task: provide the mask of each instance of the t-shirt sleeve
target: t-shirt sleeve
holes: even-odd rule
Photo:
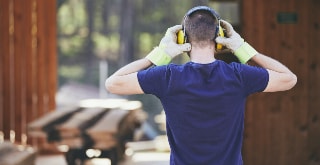
[[[265,91],[263,90],[266,88],[269,81],[269,76],[268,71],[264,68],[246,65],[241,65],[241,75],[245,91],[246,95],[249,95],[253,93]]]
[[[152,94],[158,97],[164,96],[163,95],[167,88],[166,73],[166,67],[164,66],[158,66],[156,67],[155,67],[144,70],[138,72],[137,76],[140,86],[146,95],[147,94]]]

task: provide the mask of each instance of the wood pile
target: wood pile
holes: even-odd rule
[[[54,111],[32,122],[28,126],[28,135],[35,137],[47,137],[48,142],[55,143],[57,146],[64,145],[71,149],[77,149],[81,148],[85,149],[92,148],[106,150],[119,146],[123,148],[126,142],[133,140],[135,130],[139,128],[146,118],[146,115],[143,111],[141,102],[137,101],[130,101],[122,99],[93,99],[91,100],[85,100],[81,102],[76,106]]]
[[[6,141],[2,143],[0,143],[0,165],[33,165],[35,164],[36,152],[33,148],[26,146],[19,146]]]

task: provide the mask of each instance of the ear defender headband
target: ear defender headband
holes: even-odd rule
[[[212,8],[205,6],[198,6],[189,10],[184,17],[183,24],[183,30],[180,30],[177,35],[177,43],[179,44],[183,44],[187,42],[187,37],[186,32],[184,26],[185,28],[185,22],[187,17],[188,17],[192,14],[197,11],[207,11],[212,14],[213,17],[217,19],[218,24],[216,28],[215,37],[214,37],[215,39],[218,33],[218,36],[220,36],[224,37],[224,35],[222,27],[220,25],[220,17]],[[217,44],[217,49],[220,50],[222,49],[222,45],[221,44]]]

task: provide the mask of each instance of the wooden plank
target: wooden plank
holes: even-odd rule
[[[59,130],[60,137],[64,138],[71,137],[79,137],[83,130],[91,126],[101,117],[105,114],[107,110],[103,108],[91,108],[89,109],[85,109],[81,111],[74,114],[69,120],[58,126],[57,127],[58,132]]]
[[[8,35],[9,27],[9,10],[8,5],[9,7],[9,1],[5,0],[0,0],[0,17],[2,21],[0,25],[0,50],[2,55],[0,57],[0,131],[5,133],[7,137],[9,131],[8,130],[8,124],[5,124],[9,121],[6,117],[8,113],[6,110],[8,107],[7,101],[5,99],[7,98],[8,94],[6,87],[7,84],[5,76],[7,75],[6,71],[8,66],[6,63],[8,62],[7,60],[8,56],[7,55],[9,52],[9,33]]]
[[[24,1],[12,0],[0,0],[0,11],[2,22],[0,26],[0,48],[1,52],[0,79],[0,113],[1,117],[0,130],[5,132],[6,139],[9,139],[9,130],[14,130],[16,134],[15,137],[18,141],[22,140],[21,136],[26,133],[26,123],[34,119],[40,114],[39,111],[43,111],[50,108],[53,110],[55,106],[56,78],[56,34],[55,30],[56,20],[55,6],[56,1],[52,0],[44,2],[37,2],[43,5],[38,8],[36,0],[28,0]],[[43,33],[41,40],[42,44],[41,50],[49,50],[50,53],[45,52],[43,56],[38,58],[39,49],[37,45],[38,39],[38,30]],[[40,76],[38,71],[41,71]]]
[[[305,2],[295,1],[290,3],[287,8],[288,12],[296,13],[298,16],[298,20],[296,24],[292,24],[288,26],[288,31],[291,31],[289,39],[292,42],[288,45],[291,51],[285,56],[283,60],[287,62],[287,66],[291,68],[297,74],[298,78],[298,83],[294,88],[289,94],[287,98],[290,99],[290,104],[283,105],[284,109],[286,106],[292,110],[291,115],[283,114],[291,120],[291,128],[287,128],[291,131],[291,135],[286,139],[287,145],[287,154],[286,159],[287,163],[296,164],[305,164],[308,159],[308,152],[299,152],[307,149],[308,129],[307,131],[308,123],[309,108],[308,103],[308,93],[310,92],[308,88],[308,77],[310,76],[308,67],[310,59],[308,55],[306,56],[301,56],[302,54],[306,54],[309,50],[307,43],[309,39],[306,37],[298,39],[297,33],[303,33],[307,34],[309,29],[308,28],[309,17],[308,12],[309,4]],[[293,155],[294,159],[290,161],[287,157]]]
[[[5,139],[9,139],[10,124],[10,117],[9,119],[10,113],[10,106],[8,98],[10,98],[9,84],[9,53],[10,55],[9,48],[9,25],[10,27],[9,20],[9,7],[10,1],[5,0],[1,0],[1,4],[0,6],[2,14],[2,22],[0,26],[1,28],[0,32],[1,34],[1,50],[4,52],[2,58],[3,59],[2,64],[3,70],[1,70],[2,74],[4,78],[2,82],[3,86],[3,98],[5,99],[3,102],[3,117],[4,115],[3,121],[4,135]]]
[[[43,3],[47,3],[45,2],[40,0],[36,0],[37,8],[37,10],[36,15],[38,20],[36,24],[37,26],[37,52],[36,65],[37,71],[36,80],[38,85],[37,86],[37,96],[38,100],[37,109],[37,116],[41,116],[44,115],[45,111],[48,111],[44,108],[46,108],[45,99],[47,95],[45,87],[47,81],[45,77],[46,71],[45,59],[44,58],[46,51],[45,52],[46,46],[46,42],[51,42],[45,40],[46,38],[45,29],[46,17],[45,19],[46,13],[42,12],[45,10],[43,4]]]
[[[23,33],[21,39],[22,37],[22,44],[21,49],[23,50],[21,56],[20,55],[21,65],[21,70],[20,68],[21,75],[21,79],[20,83],[21,89],[21,95],[20,93],[21,99],[21,126],[21,143],[25,145],[26,145],[27,141],[27,127],[29,110],[27,104],[28,106],[28,98],[27,93],[28,87],[27,83],[29,67],[28,66],[28,61],[31,54],[32,40],[31,30],[32,28],[31,16],[32,6],[31,0],[24,0],[22,5],[24,9],[23,20]]]
[[[26,70],[20,66],[22,66],[23,56],[25,50],[23,49],[24,47],[23,37],[25,33],[25,28],[26,24],[24,15],[25,16],[26,15],[24,9],[25,6],[23,2],[18,0],[14,0],[13,5],[14,3],[14,10],[13,8],[14,16],[14,20],[13,24],[14,24],[13,44],[13,48],[14,48],[12,56],[13,64],[12,68],[13,68],[12,76],[14,77],[13,81],[13,85],[12,83],[14,90],[10,92],[14,92],[14,96],[10,99],[14,99],[14,106],[12,109],[11,113],[14,113],[14,117],[9,120],[13,120],[14,126],[13,128],[15,132],[16,136],[15,135],[16,141],[21,141],[21,135],[22,131],[21,124],[22,119],[21,104],[22,106],[21,92],[22,88],[21,83],[22,72],[20,71]]]
[[[95,145],[91,146],[96,149],[100,149],[105,150],[112,148],[117,145],[118,141],[116,140],[112,140],[108,141],[99,141],[93,144]]]
[[[52,131],[50,130],[54,129],[55,125],[58,125],[66,121],[70,118],[71,118],[73,114],[82,110],[81,108],[77,107],[68,107],[48,113],[37,119],[33,121],[28,124],[28,132],[30,136],[38,137],[39,136],[46,136],[47,132]]]
[[[87,134],[90,136],[90,140],[91,138],[93,142],[106,141],[112,141],[116,139],[117,138],[117,134],[112,133],[104,131],[99,131],[101,132],[91,132]]]
[[[37,106],[36,108],[37,103],[36,86],[37,86],[36,81],[36,69],[35,64],[37,48],[36,46],[37,38],[36,34],[37,32],[37,28],[36,24],[37,20],[36,13],[36,5],[35,0],[28,0],[28,4],[30,5],[30,22],[31,26],[30,33],[28,33],[30,36],[29,44],[30,44],[29,50],[30,52],[26,54],[26,68],[28,68],[26,79],[26,108],[28,111],[27,115],[26,113],[26,118],[27,122],[31,122],[37,118]],[[28,143],[31,144],[35,144],[35,140],[30,138],[29,137]]]
[[[267,144],[268,152],[267,151],[268,158],[264,164],[283,164],[287,160],[290,165],[292,159],[288,160],[287,154],[285,150],[287,150],[287,143],[291,143],[291,139],[287,139],[286,135],[287,136],[291,134],[290,130],[294,126],[287,127],[288,124],[291,124],[292,113],[293,109],[282,107],[282,104],[288,104],[284,100],[285,95],[280,93],[275,94],[269,94],[273,96],[269,99],[273,104],[275,109],[270,112],[274,115],[273,121],[272,119],[269,124],[271,129],[268,129],[268,133],[274,135],[270,137],[270,143]],[[276,30],[278,38],[275,43],[271,43],[270,47],[276,47],[278,43],[278,49],[273,56],[276,59],[280,61],[288,66],[289,60],[284,60],[284,57],[288,57],[288,55],[292,54],[292,50],[290,49],[292,37],[291,34],[294,27],[291,25],[276,23],[277,30]],[[286,0],[287,6],[285,3],[281,3],[275,11],[274,15],[276,16],[279,12],[287,11],[287,8],[292,4]],[[288,95],[288,91],[284,93]],[[274,159],[269,159],[272,157]]]
[[[264,144],[268,143],[268,135],[266,131],[260,131],[257,134],[256,131],[262,128],[266,129],[267,125],[264,109],[265,104],[260,100],[265,100],[266,96],[263,94],[256,94],[250,97],[249,97],[246,110],[245,133],[244,144],[244,164],[253,164],[252,162],[259,164],[263,164],[265,161],[265,156],[267,151]],[[254,47],[259,51],[265,51],[263,44],[263,27],[265,24],[264,19],[259,19],[265,17],[270,13],[264,12],[263,5],[264,5],[261,1],[253,0],[249,0],[247,1],[243,1],[243,8],[241,11],[243,12],[242,21],[243,19],[242,32],[242,36]],[[255,26],[252,26],[254,22]]]
[[[3,165],[33,165],[35,162],[36,154],[36,150],[32,148],[29,146],[27,146],[23,148],[22,147],[18,148],[19,147],[15,145],[10,142],[3,142],[5,143],[0,143],[0,164]]]
[[[257,164],[261,164],[265,161],[263,156],[266,152],[264,144],[267,143],[267,133],[264,131],[259,131],[259,133],[255,133],[255,131],[262,127],[266,127],[265,117],[263,113],[263,104],[261,104],[261,101],[265,96],[261,94],[256,94],[250,97],[249,96],[246,111],[245,131],[244,144],[244,149],[243,158],[245,164],[252,164],[253,161]],[[241,35],[253,46],[260,51],[264,51],[264,47],[263,47],[261,42],[262,34],[260,29],[264,23],[261,18],[267,14],[263,12],[262,5],[265,5],[261,1],[253,0],[248,0],[246,1],[242,1],[244,7],[240,10],[242,13],[242,19],[243,21],[241,27]],[[252,26],[254,22],[255,26]]]
[[[92,127],[86,130],[86,132],[90,135],[94,136],[95,133],[99,134],[100,133],[104,132],[106,133],[115,134],[119,131],[118,128],[119,125],[121,121],[129,112],[124,110],[118,109],[114,109],[112,110],[111,110],[106,114]]]
[[[55,144],[58,145],[66,145],[70,148],[72,149],[77,148],[81,148],[85,146],[85,142],[86,142],[82,137],[78,136],[79,137],[66,137],[59,140],[60,141],[55,141]]]
[[[56,1],[53,0],[47,1],[36,0],[38,6],[37,11],[37,16],[40,21],[37,22],[37,28],[38,26],[37,34],[38,44],[37,42],[38,50],[38,69],[39,67],[38,75],[38,79],[39,83],[41,82],[38,93],[39,95],[39,105],[38,105],[41,110],[40,114],[43,114],[47,112],[54,110],[55,106],[55,96],[57,83],[56,74],[57,74],[56,63],[57,52],[56,51],[56,21],[52,21],[56,19]]]
[[[85,108],[101,108],[112,109],[121,107],[121,105],[125,105],[128,100],[124,99],[85,99],[87,100],[82,100],[79,102],[79,106]]]
[[[83,110],[72,113],[68,119],[58,122],[48,122],[59,120],[66,116],[65,111],[58,113],[56,111],[45,115],[41,118],[35,121],[29,125],[30,129],[35,131],[34,136],[38,137],[42,136],[46,136],[49,143],[57,145],[66,145],[71,149],[83,149],[92,148],[106,150],[116,147],[121,155],[126,142],[133,139],[134,130],[141,126],[142,122],[146,119],[146,115],[142,111],[142,105],[140,101],[132,101],[116,99],[95,99],[93,100],[86,100],[81,102],[78,108],[82,108]],[[43,127],[46,127],[46,125],[50,125],[50,128],[47,132],[39,129]]]
[[[124,132],[127,132],[131,130],[127,130],[121,129],[120,124],[121,123],[125,125],[131,125],[134,123],[126,122],[121,122],[127,117],[125,116],[129,115],[129,111],[120,109],[113,109],[106,113],[103,118],[102,118],[93,126],[89,128],[85,131],[87,135],[89,135],[91,139],[96,143],[94,144],[103,144],[110,141],[115,141],[119,135],[120,134],[124,134]]]
[[[57,1],[55,0],[51,0],[47,1],[42,1],[44,4],[43,11],[43,15],[45,12],[46,16],[44,19],[45,23],[45,32],[46,40],[44,41],[50,41],[46,43],[45,63],[46,67],[46,77],[47,81],[46,86],[46,90],[48,94],[47,99],[47,109],[48,111],[52,111],[56,108],[55,99],[56,94],[57,90],[57,86],[58,82],[57,77],[57,56],[58,58],[57,51],[57,23],[56,19],[57,15],[57,9],[56,5]]]
[[[319,164],[320,154],[320,140],[319,142],[320,136],[320,114],[319,110],[320,104],[320,96],[319,92],[320,88],[320,56],[319,58],[320,49],[319,45],[320,41],[320,12],[319,10],[320,6],[320,2],[315,0],[308,0],[308,6],[309,4],[308,12],[309,16],[308,19],[309,20],[308,24],[307,37],[307,43],[309,51],[308,50],[308,55],[310,59],[309,67],[309,75],[308,79],[309,81],[308,85],[309,89],[308,104],[309,108],[308,125],[307,130],[308,128],[308,143],[307,147],[308,151],[307,150],[309,160],[306,164],[310,165],[314,165]]]
[[[256,5],[256,0],[242,1],[243,27],[243,32],[249,42],[253,42],[259,48],[268,55],[281,61],[296,73],[298,77],[298,84],[291,91],[274,94],[263,94],[255,95],[248,100],[246,118],[244,146],[243,154],[245,164],[305,164],[309,160],[310,164],[316,164],[319,159],[319,150],[320,142],[315,139],[320,139],[319,128],[317,120],[319,103],[319,78],[319,71],[317,66],[320,61],[317,55],[319,51],[319,25],[319,2],[313,0],[305,1],[292,1],[288,0],[282,1],[271,0],[267,1],[259,1],[260,5]],[[298,15],[298,21],[292,24],[282,24],[277,21],[276,17],[279,12],[286,12],[293,13]],[[303,38],[296,34],[305,34]],[[261,32],[254,28],[261,28]],[[310,10],[311,5],[314,10]]]
[[[0,157],[0,164],[5,165],[33,165],[35,164],[36,156],[36,152],[35,152],[31,150],[26,150],[22,151],[17,151],[10,153],[6,154],[5,157]]]

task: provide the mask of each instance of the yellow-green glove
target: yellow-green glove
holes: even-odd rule
[[[160,42],[159,46],[154,48],[146,57],[148,59],[154,64],[158,66],[162,65],[166,65],[169,64],[172,59],[176,56],[183,53],[191,50],[191,44],[189,43],[181,44],[177,44],[177,37],[176,33],[181,29],[182,29],[182,25],[175,25],[175,26],[168,28],[168,29],[165,35]]]
[[[233,28],[231,24],[223,20],[219,20],[221,21],[221,26],[225,29],[227,37],[222,37],[218,36],[216,39],[216,42],[220,44],[224,45],[232,51],[239,60],[242,63],[246,63],[254,56],[258,53],[255,49],[246,42],[244,40]]]

